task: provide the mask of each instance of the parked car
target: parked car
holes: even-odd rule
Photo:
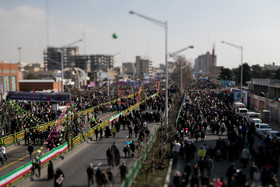
[[[246,115],[245,114],[249,111],[245,108],[238,108],[237,111],[237,115],[242,116],[242,117]]]
[[[255,123],[256,134],[262,137],[265,132],[268,131],[272,131],[272,130],[269,124],[265,123],[257,123],[256,125]]]
[[[232,107],[235,113],[236,111],[237,113],[237,109],[240,108],[246,108],[245,104],[241,102],[238,101],[233,103],[233,107]]]
[[[260,113],[252,112],[247,112],[245,116],[245,117],[248,122],[253,118],[260,118]]]
[[[280,139],[280,132],[279,131],[275,131],[271,130],[273,131],[267,131],[263,133],[262,137],[264,140],[267,136],[272,140],[275,136],[279,141]]]
[[[254,124],[254,125],[258,123],[262,123],[262,120],[258,118],[251,118],[249,122],[250,124]]]

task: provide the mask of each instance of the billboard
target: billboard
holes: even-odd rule
[[[13,91],[9,91],[7,95],[7,100],[25,101],[42,102],[71,102],[71,95],[70,93],[56,92],[58,93],[40,92],[22,92],[24,91],[19,92]]]

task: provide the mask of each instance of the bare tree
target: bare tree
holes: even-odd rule
[[[184,87],[187,85],[191,84],[192,78],[192,66],[191,62],[184,57],[182,56],[176,56],[173,68],[173,72],[171,73],[171,77],[173,81],[174,81],[180,85],[181,83],[181,75],[182,77],[182,83]]]

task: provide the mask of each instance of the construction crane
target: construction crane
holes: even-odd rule
[[[80,40],[75,41],[63,46],[64,47],[69,47],[77,43],[82,41],[82,39],[78,39]]]

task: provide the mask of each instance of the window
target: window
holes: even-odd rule
[[[4,76],[4,92],[6,92],[10,91],[10,81],[9,76]]]
[[[16,76],[12,76],[11,78],[12,84],[12,91],[17,91],[17,85]]]

